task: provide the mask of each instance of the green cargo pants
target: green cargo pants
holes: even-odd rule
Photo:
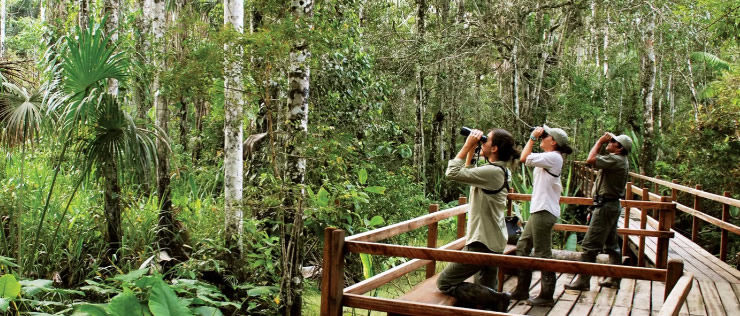
[[[453,292],[455,287],[463,283],[468,277],[475,275],[473,283],[485,286],[491,289],[497,289],[498,283],[497,277],[498,267],[494,266],[477,265],[456,263],[452,262],[442,271],[437,281],[437,285],[440,291],[444,293],[449,294]],[[463,247],[463,251],[486,253],[496,253],[489,250],[483,243],[478,242],[474,242]]]
[[[584,252],[588,252],[597,254],[603,250],[607,252],[619,252],[620,250],[617,233],[617,224],[622,209],[619,201],[612,201],[595,208],[592,212],[591,217],[591,221],[584,239],[582,245]]]
[[[529,256],[534,247],[534,256],[540,258],[552,258],[552,229],[558,218],[548,211],[540,211],[531,214],[529,220],[526,224],[523,232],[517,243],[517,247],[516,252],[518,256]]]

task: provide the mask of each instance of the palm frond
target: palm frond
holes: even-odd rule
[[[717,71],[729,71],[730,65],[728,62],[721,59],[717,56],[710,53],[704,52],[692,52],[690,56],[691,60],[694,64],[701,62],[705,63],[710,69]]]
[[[122,172],[120,178],[125,179],[127,175],[133,178],[144,179],[148,178],[149,172],[157,163],[156,148],[155,142],[152,136],[156,136],[154,132],[138,127],[133,118],[121,109],[119,104],[111,94],[102,94],[96,101],[95,112],[91,115],[89,136],[83,141],[78,160],[86,164],[100,165],[110,163],[114,163],[119,166],[118,170]]]
[[[42,94],[37,90],[30,92],[24,87],[20,87],[14,84],[5,81],[2,85],[5,91],[0,96],[3,100],[0,103],[0,118],[1,130],[0,139],[9,146],[20,144],[33,139],[39,132],[42,119],[41,112],[42,101],[43,99]]]
[[[30,82],[24,76],[25,70],[23,66],[30,61],[24,60],[17,61],[0,61],[0,79],[3,82],[9,82],[18,85],[22,84],[24,82]]]
[[[78,27],[75,33],[76,37],[70,36],[65,37],[69,49],[63,58],[64,87],[66,92],[70,94],[72,99],[80,100],[90,95],[90,89],[103,87],[107,79],[123,80],[127,74],[128,60],[123,53],[114,53],[116,46],[112,45],[109,38],[105,37],[100,25],[91,23],[84,31]]]

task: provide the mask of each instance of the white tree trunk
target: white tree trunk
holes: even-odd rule
[[[519,96],[518,98],[519,88],[519,76],[517,62],[517,44],[515,43],[512,49],[512,57],[511,55],[513,70],[512,77],[512,98],[514,113],[517,119],[519,117],[520,113]]]
[[[119,15],[120,9],[120,0],[105,0],[104,9],[104,13],[107,17],[105,27],[106,34],[111,40],[114,45],[118,40]],[[118,81],[115,79],[108,79],[108,92],[116,97],[118,94]]]
[[[5,56],[5,52],[6,46],[5,48],[6,36],[6,21],[7,17],[6,6],[6,0],[0,0],[0,53],[0,57],[4,57]]]
[[[308,105],[310,86],[310,75],[309,60],[311,56],[306,39],[298,38],[290,51],[288,81],[289,85],[288,100],[288,123],[286,127],[287,136],[285,145],[286,161],[285,171],[286,179],[292,185],[283,202],[284,212],[281,232],[282,270],[280,289],[280,295],[283,301],[283,314],[288,316],[301,315],[303,279],[301,271],[303,263],[303,204],[305,192],[303,187],[306,169],[305,146],[307,140],[308,120]],[[291,10],[296,23],[298,34],[307,34],[311,28],[310,19],[313,14],[313,0],[291,0]]]
[[[673,97],[672,88],[672,73],[670,73],[668,79],[667,87],[666,92],[666,99],[668,103],[669,101],[670,111],[670,124],[673,124],[674,120],[675,110],[675,105]]]
[[[592,0],[590,5],[591,13],[591,18],[589,23],[590,31],[591,46],[593,50],[593,54],[595,61],[596,67],[600,66],[599,53],[598,38],[597,34],[596,25],[596,1]]]
[[[46,23],[46,6],[47,8],[45,1],[41,0],[40,5],[39,18],[42,23]]]
[[[694,110],[695,121],[698,122],[698,118],[699,104],[697,94],[694,83],[692,66],[690,58],[691,57],[687,57],[687,61],[688,77],[688,81],[687,83],[689,87],[691,94],[692,98],[692,102]]]
[[[225,53],[224,94],[225,125],[224,164],[225,173],[224,177],[225,195],[224,199],[225,205],[225,235],[226,247],[241,256],[243,250],[242,246],[243,214],[241,207],[243,188],[243,104],[241,75],[242,69],[240,63],[243,53],[242,48],[224,44]],[[243,0],[224,0],[224,25],[232,27],[239,33],[243,33],[244,27],[244,5]]]
[[[608,56],[607,52],[609,40],[609,23],[610,23],[608,10],[606,20],[604,24],[603,45],[602,53],[604,54],[603,57],[603,76],[607,78],[608,70]]]
[[[643,113],[644,127],[643,134],[644,138],[641,155],[641,168],[643,172],[650,173],[652,164],[653,156],[654,114],[653,108],[654,104],[654,98],[653,94],[655,86],[656,68],[656,58],[654,45],[655,15],[650,15],[643,39],[645,46],[644,66],[643,71],[644,75],[643,90]]]
[[[79,11],[78,12],[78,23],[80,27],[80,28],[84,29],[88,27],[89,12],[88,11],[89,9],[88,4],[88,0],[78,0]]]

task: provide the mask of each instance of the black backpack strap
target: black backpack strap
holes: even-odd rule
[[[556,178],[560,177],[560,175],[557,175],[550,172],[549,169],[543,168],[548,174]]]
[[[496,165],[493,165],[500,168],[501,168],[504,173],[504,182],[502,186],[502,187],[497,190],[494,191],[481,188],[482,191],[487,194],[497,194],[503,190],[504,188],[508,193],[509,188],[508,177],[509,177],[508,173],[504,167]]]

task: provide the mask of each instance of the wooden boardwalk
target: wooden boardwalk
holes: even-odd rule
[[[513,301],[508,310],[510,314],[551,316],[572,315],[582,316],[591,315],[656,315],[663,303],[664,282],[628,279],[623,279],[619,290],[599,286],[600,277],[591,278],[591,291],[578,291],[564,290],[564,286],[572,281],[575,275],[562,273],[558,274],[556,290],[554,296],[556,303],[553,307],[531,307],[523,301]],[[686,302],[682,307],[680,315],[691,316],[740,315],[740,271],[726,264],[684,236],[676,232],[670,243],[668,259],[682,259],[684,263],[684,270],[694,274],[695,280]],[[645,243],[646,263],[653,266],[656,257],[657,237],[646,237]],[[633,208],[630,212],[630,228],[639,230],[640,210]],[[539,293],[540,272],[534,272],[530,293],[533,298]],[[514,276],[508,276],[503,285],[503,291],[513,292],[518,279]],[[419,287],[435,287],[436,280],[439,275],[434,276],[417,285],[415,289]],[[639,236],[630,236],[629,239],[635,253],[639,242]],[[656,220],[648,217],[647,229],[655,229],[659,226]],[[418,297],[407,297],[401,296],[399,300],[419,301]],[[623,227],[624,217],[619,219],[619,227]],[[432,303],[450,305],[449,301]]]

